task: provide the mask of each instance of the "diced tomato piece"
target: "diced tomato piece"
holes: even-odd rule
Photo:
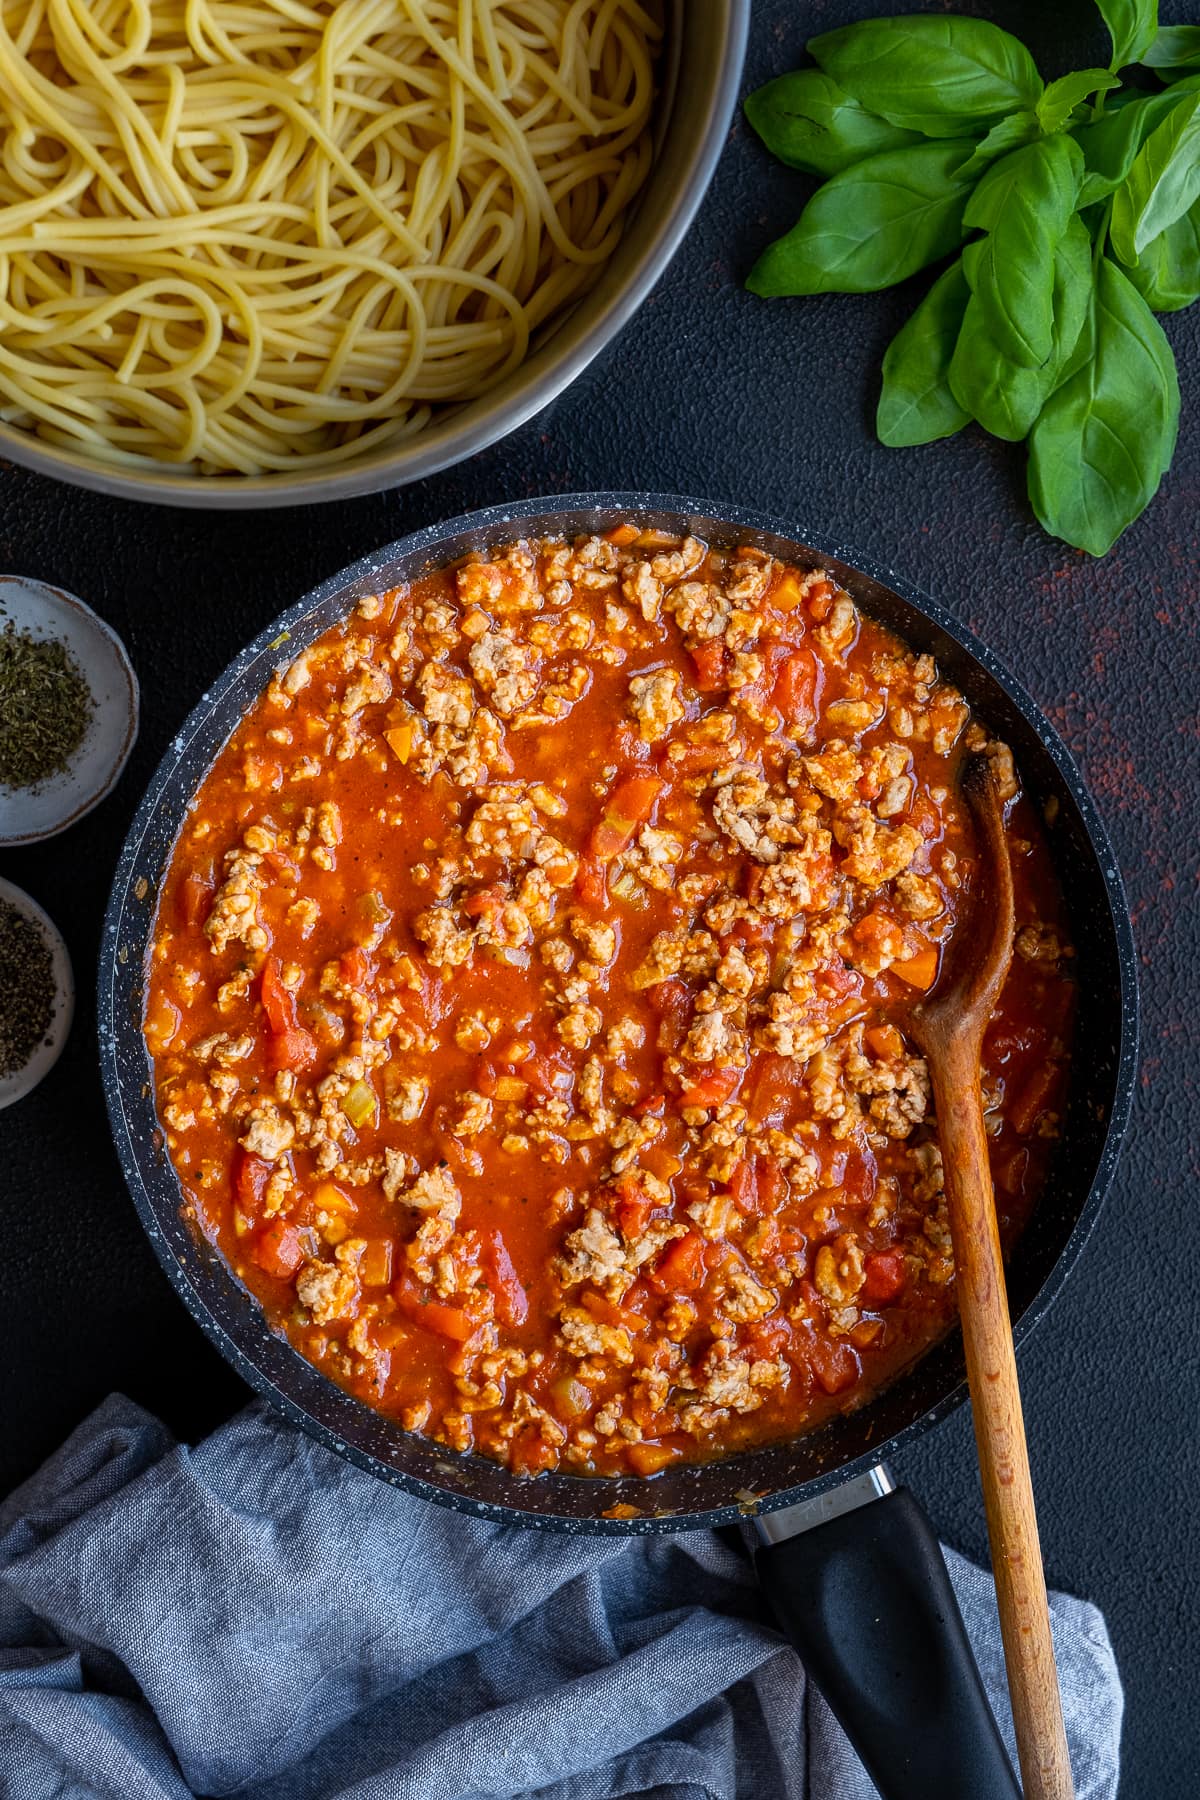
[[[509,897],[505,890],[496,886],[474,892],[461,901],[462,910],[467,916],[478,918],[495,912],[506,903]]]
[[[297,1024],[295,996],[283,982],[279,958],[272,955],[264,963],[261,981],[261,998],[272,1036],[269,1048],[269,1059],[273,1068],[299,1071],[311,1066],[316,1059],[317,1049],[315,1037]]]
[[[640,1190],[636,1190],[622,1197],[614,1209],[617,1223],[622,1233],[628,1241],[636,1240],[644,1231],[649,1220],[654,1204],[649,1195]]]
[[[477,1323],[464,1309],[445,1303],[422,1299],[419,1293],[406,1283],[401,1283],[394,1291],[399,1309],[414,1323],[431,1332],[448,1338],[455,1342],[465,1343],[478,1328]]]
[[[495,1097],[497,1082],[497,1072],[492,1062],[481,1057],[476,1063],[472,1079],[475,1091],[487,1098]]]
[[[747,1155],[743,1157],[736,1167],[730,1180],[729,1188],[735,1203],[742,1212],[751,1216],[758,1211],[758,1173],[754,1156]]]
[[[759,1160],[757,1172],[758,1209],[759,1215],[770,1216],[788,1199],[789,1191],[787,1179],[778,1163],[772,1159],[764,1157]]]
[[[774,1357],[791,1342],[793,1334],[792,1326],[785,1316],[780,1315],[757,1322],[748,1332],[747,1341],[755,1356],[765,1358]]]
[[[256,1264],[267,1273],[281,1280],[291,1280],[304,1258],[304,1251],[297,1227],[285,1221],[276,1218],[261,1229],[254,1241],[251,1254]]]
[[[559,1459],[559,1451],[534,1430],[524,1430],[511,1441],[508,1452],[509,1467],[518,1475],[534,1477],[555,1467]]]
[[[864,1271],[863,1295],[868,1301],[884,1304],[896,1298],[906,1285],[907,1274],[904,1256],[895,1250],[870,1254],[865,1260]]]
[[[757,1057],[748,1097],[748,1122],[754,1129],[770,1121],[781,1127],[800,1092],[802,1070],[793,1059],[770,1052]]]
[[[832,1396],[845,1391],[857,1381],[861,1372],[861,1365],[855,1350],[843,1340],[830,1340],[817,1332],[809,1352],[809,1362],[815,1380],[825,1393]]]
[[[343,982],[349,987],[360,988],[366,983],[369,972],[369,961],[366,953],[360,946],[344,952],[339,959],[339,971]]]
[[[607,900],[606,879],[606,870],[603,864],[586,857],[580,861],[575,881],[576,892],[581,901],[588,905],[599,908],[604,906]]]
[[[263,967],[261,979],[261,998],[270,1028],[273,1032],[282,1033],[295,1024],[295,1001],[292,993],[283,982],[280,961],[277,956],[272,955],[267,957]]]
[[[1036,1068],[1020,1092],[1010,1111],[1009,1122],[1018,1135],[1027,1136],[1031,1134],[1040,1115],[1045,1111],[1054,1091],[1058,1078],[1058,1066],[1050,1061],[1046,1061]]]
[[[667,1054],[674,1052],[683,1041],[691,1011],[691,997],[685,984],[672,978],[656,984],[647,990],[647,999],[659,1016],[660,1022],[656,1040],[658,1049]]]
[[[816,717],[817,665],[813,651],[806,646],[790,654],[782,663],[776,678],[772,695],[773,704],[789,724],[810,726]]]
[[[737,1090],[745,1072],[741,1066],[728,1066],[715,1069],[698,1081],[685,1088],[681,1096],[681,1104],[686,1107],[715,1107],[730,1099]]]
[[[603,815],[593,831],[588,852],[591,857],[602,863],[610,861],[631,842],[639,826],[649,818],[665,784],[658,775],[630,774],[619,782],[608,799]]]
[[[538,1054],[527,1059],[521,1066],[521,1076],[536,1093],[545,1098],[559,1097],[570,1084],[569,1071],[547,1054]]]
[[[528,1317],[529,1305],[527,1293],[519,1278],[501,1234],[494,1229],[485,1235],[485,1250],[486,1262],[492,1278],[491,1289],[495,1302],[496,1316],[503,1325],[510,1327],[522,1325]]]
[[[809,584],[806,597],[809,613],[814,620],[821,622],[827,617],[832,607],[835,589],[828,578],[820,577]]]
[[[261,1211],[266,1185],[272,1172],[272,1164],[240,1148],[236,1152],[233,1170],[236,1197],[243,1213],[252,1216]]]
[[[183,923],[189,926],[199,926],[207,916],[216,887],[215,877],[211,864],[203,869],[192,869],[188,871],[178,891],[178,907]]]
[[[855,1142],[849,1146],[840,1183],[844,1198],[853,1204],[865,1205],[874,1197],[878,1184],[878,1170],[874,1153],[863,1143]]]
[[[648,1280],[663,1293],[690,1293],[698,1291],[703,1285],[706,1275],[704,1242],[698,1235],[690,1232],[685,1236],[672,1241],[661,1254]]]
[[[694,686],[701,692],[714,692],[724,686],[727,669],[727,654],[723,643],[716,639],[708,639],[690,652],[695,670]]]

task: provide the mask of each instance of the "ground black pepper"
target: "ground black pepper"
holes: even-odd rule
[[[0,898],[0,1079],[11,1076],[23,1068],[50,1028],[56,993],[51,949],[39,925],[10,903]]]
[[[11,620],[0,636],[0,783],[15,787],[30,787],[63,769],[82,740],[94,705],[87,682],[63,643],[56,639],[41,639],[17,630]]]

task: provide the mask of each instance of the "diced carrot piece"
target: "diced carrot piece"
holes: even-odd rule
[[[492,1050],[496,1062],[510,1068],[517,1068],[529,1060],[535,1053],[535,1046],[529,1038],[514,1037],[503,1041]]]
[[[508,1327],[519,1326],[526,1321],[529,1311],[528,1295],[519,1278],[501,1234],[498,1230],[493,1229],[485,1235],[486,1260],[492,1279],[490,1284],[495,1303],[496,1316],[502,1324]]]
[[[938,952],[936,947],[930,946],[909,958],[894,962],[891,966],[891,972],[913,987],[925,991],[934,985],[938,970]]]
[[[409,722],[388,730],[384,733],[385,739],[393,753],[401,764],[406,764],[410,757],[413,744],[414,732],[413,723]]]
[[[864,1033],[864,1038],[870,1050],[878,1057],[886,1059],[899,1058],[903,1053],[903,1040],[898,1030],[889,1023],[879,1026],[868,1028]]]
[[[401,1311],[416,1324],[429,1331],[464,1344],[477,1330],[477,1322],[462,1308],[431,1300],[423,1301],[419,1294],[403,1285],[396,1294],[397,1303]]]
[[[304,1252],[298,1231],[291,1223],[278,1219],[268,1223],[256,1236],[250,1253],[256,1264],[267,1273],[281,1280],[290,1280],[304,1259]]]
[[[639,528],[629,523],[624,523],[610,529],[605,535],[606,541],[620,548],[629,546],[637,542],[639,537]]]
[[[649,1278],[653,1285],[665,1293],[693,1293],[703,1286],[706,1272],[703,1240],[693,1232],[669,1243],[660,1256]]]
[[[369,1239],[358,1263],[359,1276],[364,1286],[387,1287],[392,1280],[393,1240],[386,1238]]]
[[[682,1451],[664,1444],[645,1441],[628,1445],[627,1459],[634,1472],[642,1476],[654,1475],[682,1457]]]
[[[805,646],[785,658],[776,678],[772,695],[773,704],[788,723],[809,725],[815,717],[817,678],[817,666],[813,651]]]
[[[686,1107],[715,1107],[730,1099],[737,1090],[745,1071],[742,1067],[730,1066],[713,1070],[706,1076],[683,1090],[680,1103]]]
[[[529,1084],[518,1077],[511,1075],[495,1076],[495,1089],[494,1096],[500,1103],[508,1105],[518,1105],[524,1102],[528,1094]]]
[[[601,1322],[617,1327],[622,1327],[634,1333],[642,1333],[648,1329],[650,1322],[644,1315],[629,1307],[619,1305],[594,1289],[588,1289],[581,1295],[581,1304],[590,1314]]]
[[[862,1292],[867,1300],[878,1303],[886,1303],[896,1298],[906,1285],[907,1271],[903,1255],[895,1251],[872,1253],[864,1261],[864,1280]]]
[[[727,671],[727,655],[724,644],[720,640],[710,639],[703,642],[690,652],[695,671],[694,684],[698,691],[707,693],[717,691],[724,685]]]
[[[789,611],[798,606],[803,598],[803,591],[794,573],[789,570],[783,574],[769,594],[768,604],[777,611]]]

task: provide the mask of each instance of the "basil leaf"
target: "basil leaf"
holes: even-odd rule
[[[936,137],[954,137],[991,123],[1000,115],[1034,104],[1043,91],[1043,83],[1028,49],[1017,39],[989,22],[951,15],[916,15],[863,21],[810,39],[808,51],[836,83],[871,111],[899,126]]]
[[[1130,63],[1145,59],[1158,31],[1158,0],[1097,0],[1098,8],[1109,31],[1113,46],[1111,69],[1119,69]]]
[[[922,444],[952,435],[968,422],[970,414],[957,403],[948,384],[949,366],[970,294],[960,260],[941,276],[887,349],[882,364],[883,384],[877,411],[877,435],[886,446],[899,447]]]
[[[919,133],[905,131],[868,112],[819,69],[813,68],[783,75],[750,94],[743,103],[746,117],[768,150],[785,164],[823,176],[831,176],[869,156],[920,141]]]
[[[1087,170],[1078,200],[1081,208],[1108,197],[1127,176],[1146,138],[1167,115],[1185,91],[1200,91],[1200,76],[1187,78],[1168,91],[1145,95],[1118,96],[1102,120],[1072,130],[1072,135],[1083,149]]]
[[[1035,106],[1036,120],[1046,134],[1056,133],[1067,124],[1076,107],[1096,92],[1110,90],[1121,84],[1118,76],[1102,69],[1087,69],[1069,74],[1049,84]]]
[[[1200,69],[1200,26],[1189,26],[1161,27],[1154,44],[1143,55],[1142,60],[1149,66],[1161,71]]]
[[[1078,217],[1073,217],[1055,253],[1053,299],[1054,332],[1050,353],[1042,366],[1032,369],[1003,355],[988,334],[987,320],[975,295],[968,303],[948,374],[949,388],[959,404],[991,434],[1010,442],[1025,438],[1063,375],[1087,319],[1092,291],[1091,237]],[[969,276],[976,273],[981,245],[969,245],[962,261]]]
[[[1040,130],[1037,113],[1032,109],[1023,109],[997,122],[987,133],[962,168],[961,173],[964,178],[978,176],[999,157],[1038,138]]]
[[[980,322],[1001,355],[1032,370],[1040,368],[1050,355],[1054,333],[1053,293],[1056,250],[1073,216],[1083,171],[1083,154],[1070,136],[1056,135],[1009,154],[983,177],[965,209],[964,224],[982,228],[987,234],[976,256],[966,265]]]
[[[1200,92],[1182,98],[1146,139],[1125,180],[1114,194],[1110,228],[1111,241],[1120,260],[1128,265],[1136,264],[1140,254],[1157,235],[1185,213],[1200,195]]]
[[[1196,202],[1192,208],[1157,237],[1142,254],[1137,265],[1127,271],[1129,278],[1154,312],[1172,312],[1181,310],[1200,298],[1200,202]]]
[[[963,211],[970,188],[958,171],[973,145],[949,140],[881,153],[836,175],[818,190],[793,230],[766,248],[751,270],[746,286],[763,297],[837,292],[869,292],[890,286],[957,249],[963,238]]]
[[[1047,402],[1030,435],[1029,494],[1044,529],[1095,556],[1104,555],[1155,494],[1173,455],[1179,420],[1179,388],[1171,347],[1145,302],[1118,266],[1104,257],[1098,272],[1090,354]]]

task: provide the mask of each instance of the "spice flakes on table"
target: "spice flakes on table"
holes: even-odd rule
[[[933,664],[865,616],[826,572],[788,567],[756,550],[667,538],[629,523],[601,537],[515,544],[371,598],[282,669],[219,756],[186,817],[160,899],[145,1024],[169,1151],[197,1219],[298,1349],[344,1389],[456,1451],[477,1450],[521,1472],[642,1473],[794,1434],[864,1400],[944,1333],[954,1316],[953,1261],[927,1069],[905,1033],[906,1014],[929,986],[976,869],[971,824],[955,780],[967,748],[986,748],[1006,785],[1020,927],[1012,972],[987,1041],[983,1087],[1003,1234],[1010,1243],[1035,1198],[1058,1127],[1071,1013],[1070,954],[1046,844],[1003,744],[992,742]]]

